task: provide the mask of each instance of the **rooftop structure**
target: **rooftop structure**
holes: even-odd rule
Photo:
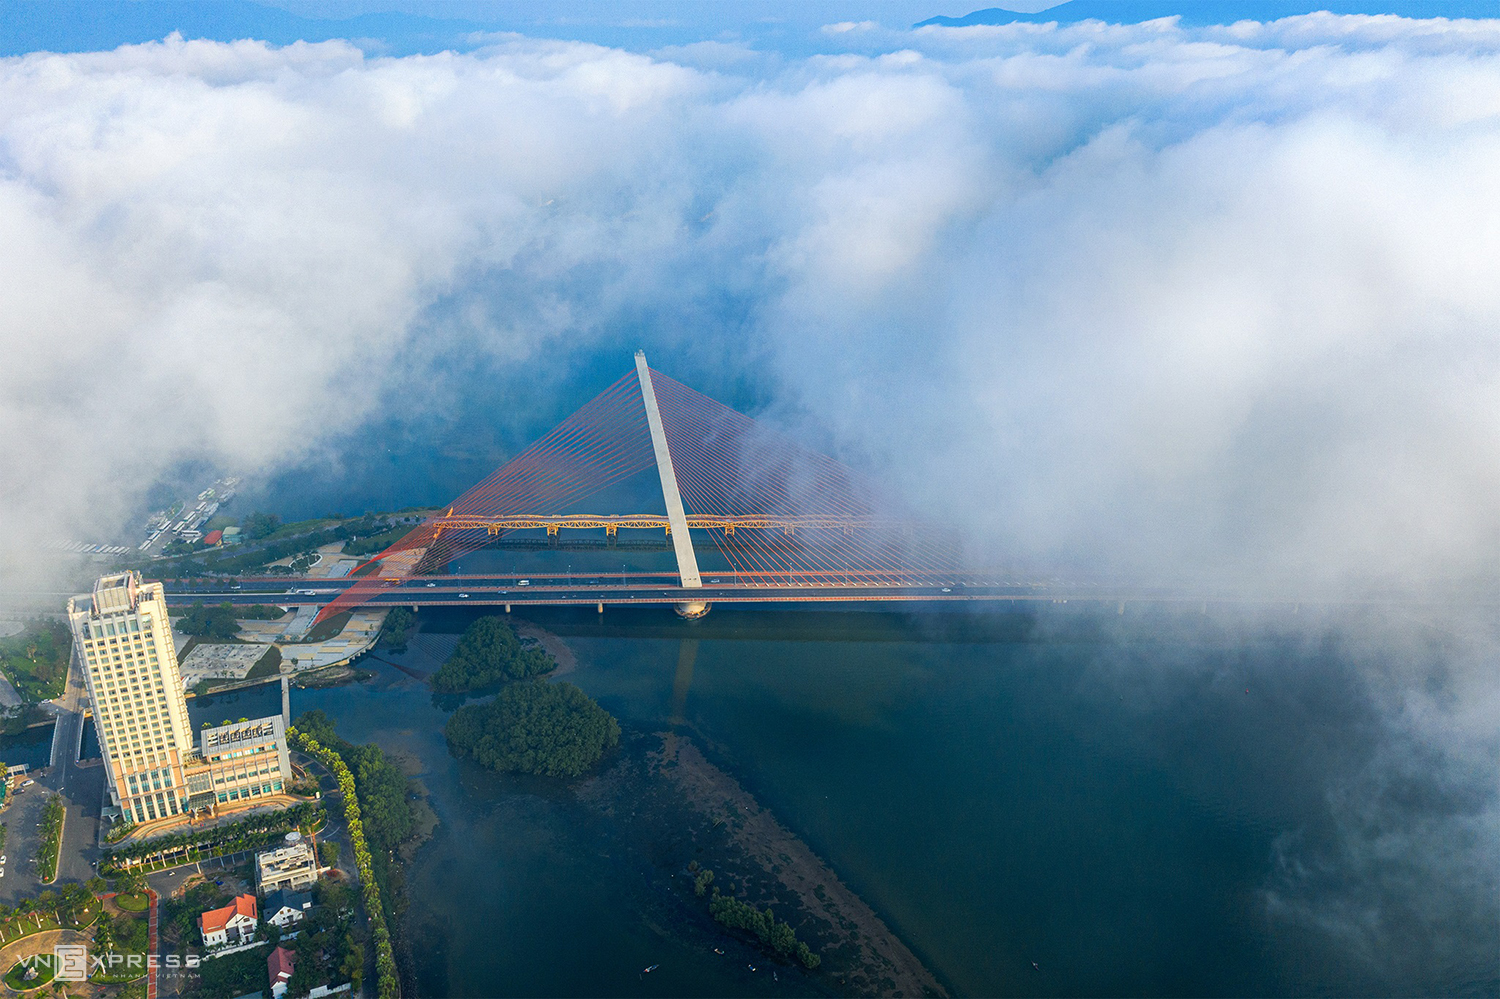
[[[278,848],[256,854],[256,877],[259,891],[264,894],[280,889],[295,889],[307,887],[317,882],[319,868],[315,852],[310,842],[298,838]]]
[[[283,722],[281,716],[272,716],[228,725],[202,729],[199,752],[188,776],[191,808],[216,810],[220,805],[282,793],[285,780],[291,772]]]

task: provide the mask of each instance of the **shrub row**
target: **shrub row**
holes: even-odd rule
[[[64,806],[59,795],[52,795],[44,809],[38,858],[39,869],[38,876],[43,883],[51,883],[56,877],[61,842],[64,813]]]
[[[399,999],[399,983],[391,941],[363,827],[353,774],[337,752],[321,745],[317,740],[292,728],[287,734],[301,750],[321,762],[336,778],[343,794],[345,816],[376,950],[379,999]]]
[[[184,830],[109,850],[101,866],[102,873],[111,874],[132,866],[176,859],[173,855],[184,855],[194,850],[215,853],[229,853],[258,848],[273,843],[285,833],[298,827],[319,825],[322,810],[315,802],[306,802],[279,812],[254,816],[219,827],[197,830]]]

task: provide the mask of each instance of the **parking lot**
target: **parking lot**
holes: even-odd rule
[[[49,792],[40,784],[35,784],[14,795],[0,814],[0,823],[6,827],[5,843],[0,851],[7,859],[3,866],[5,874],[0,880],[0,902],[11,904],[24,897],[34,897],[42,889],[36,876],[35,856],[39,845],[38,827]]]

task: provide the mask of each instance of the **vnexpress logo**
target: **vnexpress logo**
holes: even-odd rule
[[[58,981],[67,981],[80,982],[88,979],[89,965],[87,946],[80,944],[59,944],[54,947],[55,972],[54,979]]]

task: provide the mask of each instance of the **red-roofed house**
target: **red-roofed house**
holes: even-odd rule
[[[255,895],[245,894],[236,897],[231,904],[222,908],[204,912],[200,917],[200,928],[205,946],[211,948],[242,943],[253,939],[258,923],[257,901]]]
[[[220,544],[222,540],[222,531],[218,530],[213,530],[204,535],[202,539],[203,543],[210,546],[214,546]]]
[[[278,946],[268,955],[268,970],[272,996],[276,999],[280,999],[286,992],[295,970],[295,955],[284,947]]]

